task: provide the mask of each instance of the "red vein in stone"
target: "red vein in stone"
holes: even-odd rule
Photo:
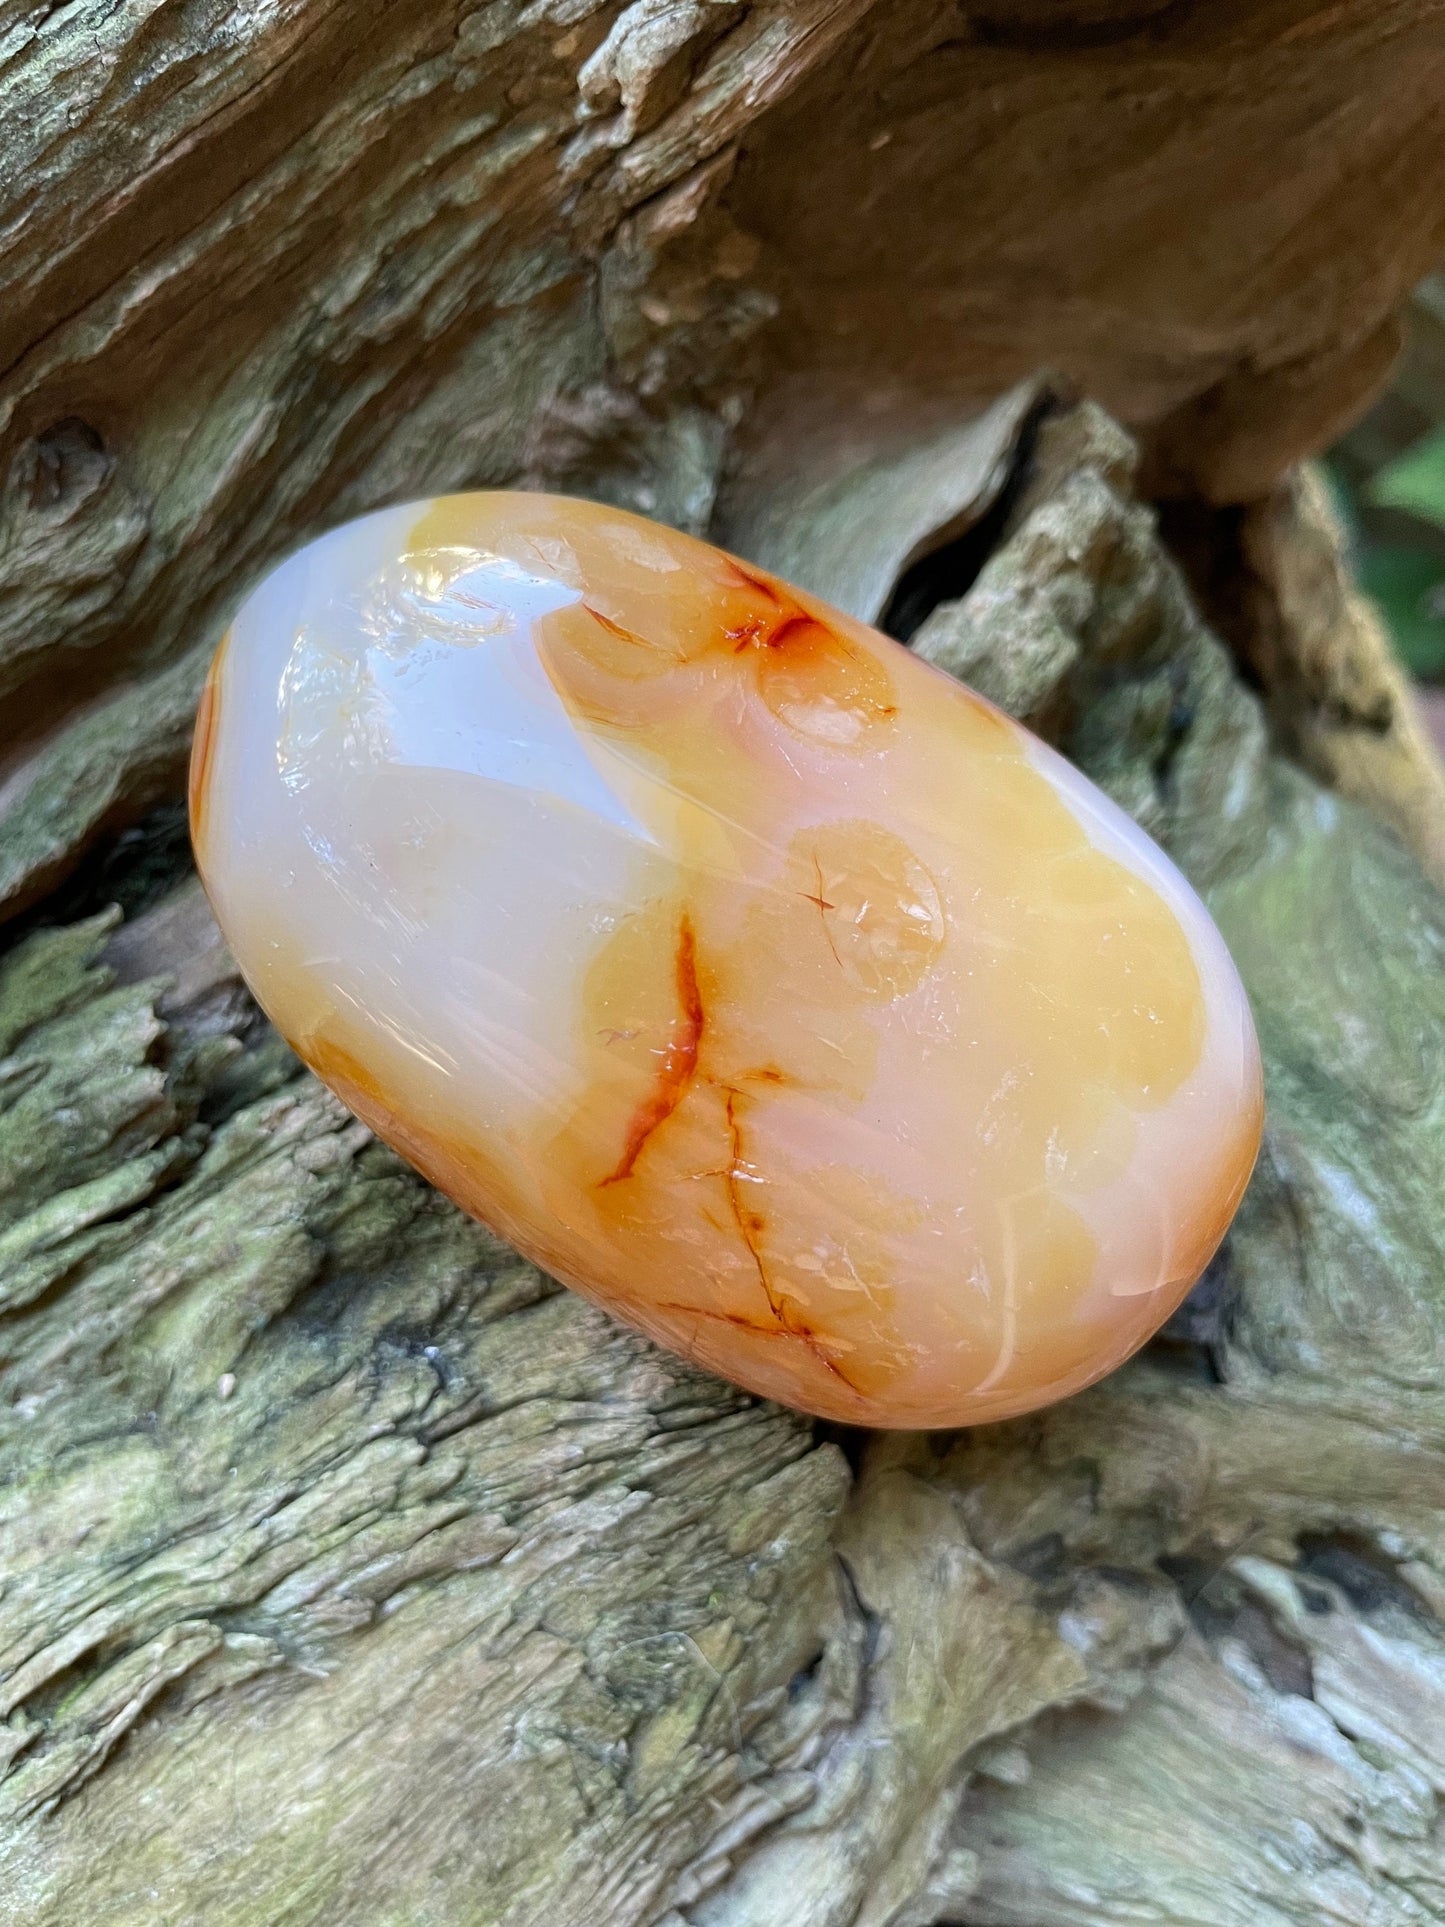
[[[601,1181],[604,1187],[630,1178],[644,1146],[678,1106],[695,1075],[705,1018],[697,977],[695,936],[686,910],[680,916],[675,966],[679,1013],[657,1071],[655,1088],[635,1111],[628,1130],[622,1157],[614,1170]]]
[[[656,1307],[660,1311],[681,1313],[698,1319],[724,1324],[732,1328],[744,1330],[756,1336],[775,1338],[792,1336],[778,1325],[763,1325],[741,1314],[708,1309],[681,1301],[660,1301]]]
[[[800,1341],[833,1376],[855,1393],[859,1390],[824,1349],[812,1329],[798,1322],[785,1304],[775,1297],[757,1240],[765,1225],[762,1215],[751,1209],[739,1191],[740,1173],[752,1169],[743,1152],[742,1134],[736,1108],[739,1093],[730,1089],[726,1093],[726,1114],[731,1142],[731,1157],[723,1175],[727,1198],[741,1238],[754,1263],[765,1299],[779,1329],[775,1335],[785,1335]],[[724,1318],[729,1322],[744,1322],[722,1314],[705,1314]],[[748,1323],[746,1329],[757,1330],[756,1326]]]
[[[608,617],[585,600],[582,607],[597,623],[617,638],[637,647],[650,648],[654,646],[644,638]]]
[[[818,907],[825,937],[836,963],[841,967],[841,959],[828,922],[827,913],[837,907],[826,899],[823,890],[823,878],[820,860],[815,851],[813,861],[817,883],[817,893],[801,893],[806,900],[813,903]]]
[[[745,1205],[740,1189],[740,1174],[746,1167],[742,1144],[741,1128],[737,1118],[737,1092],[730,1089],[725,1094],[726,1117],[730,1136],[731,1155],[722,1175],[729,1206],[740,1235],[758,1273],[759,1281],[770,1310],[781,1325],[785,1322],[781,1311],[773,1296],[757,1241],[757,1235],[763,1228],[763,1218]]]

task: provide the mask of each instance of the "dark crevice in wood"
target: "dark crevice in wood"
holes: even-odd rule
[[[91,850],[60,887],[28,911],[0,926],[0,956],[6,953],[38,927],[53,927],[78,921],[116,904],[130,920],[165,896],[194,871],[185,802],[177,799],[159,803],[137,822]]]
[[[1195,9],[1195,0],[1139,0],[1127,5],[1067,4],[1060,6],[986,6],[968,10],[968,25],[973,43],[1036,53],[1080,51],[1111,48],[1142,40],[1162,40],[1186,24]],[[943,44],[951,48],[966,44],[954,40]]]
[[[1009,474],[987,511],[962,533],[920,557],[902,573],[877,623],[885,633],[906,645],[930,614],[943,603],[960,600],[972,587],[983,567],[1005,538],[1031,474],[1038,433],[1045,419],[1059,407],[1057,399],[1051,395],[1042,398],[1022,423],[1012,454]]]
[[[1440,1627],[1437,1616],[1401,1574],[1398,1565],[1369,1540],[1358,1534],[1342,1532],[1330,1534],[1303,1534],[1299,1541],[1299,1571],[1336,1587],[1357,1611],[1369,1615],[1393,1610],[1436,1631]]]
[[[1258,583],[1244,549],[1245,510],[1235,506],[1217,507],[1198,499],[1164,499],[1156,505],[1160,540],[1181,570],[1204,621],[1231,650],[1243,681],[1255,692],[1261,691]]]

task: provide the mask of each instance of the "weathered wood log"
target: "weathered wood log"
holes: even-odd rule
[[[1039,366],[1058,366],[1146,438],[1157,487],[1225,502],[1257,498],[1355,409],[1389,366],[1398,302],[1445,244],[1439,0],[1219,0],[1204,14],[1156,0],[759,0],[499,0],[172,6],[79,1],[0,17],[6,115],[0,130],[0,823],[0,908],[37,900],[83,848],[132,820],[174,784],[202,659],[225,613],[269,560],[321,526],[400,495],[521,481],[605,494],[692,526],[758,525],[853,463],[945,433]]]
[[[1445,1406],[1442,786],[1380,636],[1350,590],[1315,482],[1290,472],[1383,368],[1393,306],[1439,242],[1438,8],[1416,4],[1039,4],[555,0],[114,10],[88,1],[3,21],[9,92],[0,303],[0,686],[5,693],[0,892],[15,922],[0,968],[0,1680],[0,1918],[28,1923],[507,1927],[1099,1927],[1123,1922],[1409,1927],[1445,1916]],[[831,1435],[669,1360],[552,1284],[426,1189],[299,1069],[244,996],[186,867],[173,803],[199,665],[235,596],[301,534],[381,500],[481,482],[574,487],[711,533],[875,618],[1048,733],[1165,842],[1211,901],[1256,1002],[1271,1099],[1265,1158],[1225,1252],[1163,1341],[1096,1391],[1026,1422],[937,1439]]]
[[[109,917],[25,938],[5,971],[6,1593],[1,1603],[11,1746],[5,1880],[14,1919],[66,1921],[854,1921],[1095,1922],[1108,1919],[1417,1920],[1437,1871],[1432,1790],[1445,1774],[1445,1457],[1438,1403],[1440,1110],[1441,901],[1391,834],[1272,751],[1261,710],[1206,629],[1127,486],[1128,442],[1087,408],[1039,423],[996,549],[965,597],[934,609],[915,644],[1044,723],[1170,845],[1209,894],[1250,981],[1269,1062],[1269,1151],[1225,1255],[1169,1340],[1098,1391],[1030,1421],[951,1439],[832,1441],[665,1358],[522,1265],[403,1170],[298,1069],[244,1000],[192,883],[117,928]]]

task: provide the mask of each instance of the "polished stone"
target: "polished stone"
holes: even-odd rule
[[[1063,1397],[1111,1369],[1157,1329],[1204,1267],[1236,1208],[1257,1151],[1261,1113],[1259,1060],[1247,1003],[1221,938],[1179,872],[1130,820],[1064,761],[989,704],[862,624],[715,549],[615,509],[539,495],[495,493],[444,498],[370,515],[310,544],[253,592],[219,650],[200,716],[192,772],[193,841],[218,920],[257,998],[298,1052],[353,1110],[442,1189],[555,1275],[672,1348],[768,1396],[846,1422],[918,1428],[996,1419]]]

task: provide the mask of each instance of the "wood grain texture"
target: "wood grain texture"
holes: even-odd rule
[[[401,1923],[869,1927],[1088,1927],[1147,1918],[1288,1927],[1334,1918],[1412,1927],[1436,1917],[1445,1721],[1445,1314],[1440,1291],[1441,1067],[1419,1041],[1440,1029],[1441,900],[1388,829],[1287,760],[1129,491],[1130,444],[1096,409],[1046,416],[988,564],[916,639],[1036,719],[1164,840],[1208,895],[1237,952],[1260,1020],[1271,1108],[1262,1171],[1222,1257],[1164,1341],[1099,1389],[1029,1420],[954,1436],[831,1439],[660,1354],[520,1263],[386,1154],[298,1066],[249,1006],[192,881],[118,927],[112,915],[27,936],[0,977],[6,1591],[0,1603],[8,1720],[0,1917],[31,1923]]]
[[[727,521],[756,527],[838,470],[960,433],[995,396],[1046,365],[1083,384],[1146,438],[1154,487],[1227,501],[1256,498],[1358,407],[1389,366],[1396,305],[1445,240],[1440,85],[1445,49],[1439,0],[1229,0],[1214,6],[847,0],[527,0],[161,5],[83,1],[0,13],[0,819],[0,913],[37,900],[92,843],[155,804],[173,782],[204,655],[226,614],[269,562],[322,527],[383,502],[470,486],[524,483],[603,494],[702,531],[723,485]],[[86,747],[101,735],[113,746],[103,775]]]
[[[1445,1778],[1445,1474],[1440,1011],[1439,780],[1296,458],[1322,444],[1386,368],[1398,302],[1441,243],[1440,7],[1431,0],[995,0],[707,0],[129,4],[0,5],[0,902],[14,918],[0,969],[0,1919],[45,1927],[778,1927],[1418,1926],[1445,1917],[1438,1801]],[[950,1439],[828,1437],[669,1361],[552,1285],[426,1190],[303,1074],[246,1000],[170,836],[201,671],[225,615],[272,561],[323,526],[381,503],[488,483],[568,488],[707,533],[902,631],[1054,739],[1171,848],[1226,928],[1253,997],[1266,1056],[1271,1120],[1259,1178],[1222,1256],[1164,1341],[1098,1390],[1035,1419]],[[1137,493],[1135,443],[1095,408],[1062,409],[1035,372],[1049,363],[1128,423],[1188,585]]]

